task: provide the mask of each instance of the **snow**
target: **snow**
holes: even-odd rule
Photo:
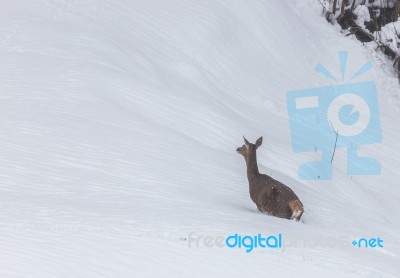
[[[369,22],[371,20],[368,8],[364,5],[359,5],[354,8],[354,13],[357,17],[356,22],[357,25],[362,27],[365,28],[365,22]]]
[[[398,44],[400,43],[400,39],[399,39],[398,35],[400,31],[400,21],[398,21],[387,24],[381,28],[380,32],[374,32],[374,37],[385,45],[387,45],[396,52],[400,51],[399,50]]]
[[[374,0],[372,1],[366,1],[365,5],[375,8],[394,8],[395,4],[395,0]]]
[[[399,85],[385,58],[372,52],[353,39],[343,36],[320,16],[318,3],[311,0],[259,1],[160,1],[63,0],[41,1],[3,1],[0,13],[1,104],[0,165],[0,277],[245,277],[249,276],[310,277],[397,277],[400,251],[399,220],[399,134],[396,128],[399,116]],[[321,63],[339,76],[337,52],[341,50],[349,50],[348,77],[370,58],[375,67],[356,81],[374,80],[377,84],[383,140],[381,144],[361,147],[362,153],[378,159],[383,166],[380,176],[346,176],[346,150],[338,149],[335,155],[333,181],[300,181],[297,176],[298,166],[316,158],[314,153],[297,154],[292,151],[285,95],[288,90],[335,85],[314,71],[315,65]],[[265,139],[258,151],[259,169],[290,186],[304,203],[305,211],[302,223],[259,214],[249,197],[244,160],[234,151],[241,145],[243,135],[253,142],[261,135]],[[275,235],[281,233],[284,239],[336,239],[345,244],[332,246],[298,244],[275,250],[256,249],[249,253],[242,249],[188,246],[188,235],[193,232],[202,236],[257,235]],[[385,248],[358,249],[350,244],[360,237],[381,237]]]

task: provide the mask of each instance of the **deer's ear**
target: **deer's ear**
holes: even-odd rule
[[[245,144],[246,144],[248,147],[249,143],[245,137],[243,136]]]
[[[260,137],[256,142],[255,144],[256,148],[257,148],[262,145],[262,137]]]

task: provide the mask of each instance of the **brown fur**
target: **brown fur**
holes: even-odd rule
[[[289,202],[289,206],[292,212],[291,220],[292,219],[294,219],[299,220],[301,217],[304,211],[304,210],[303,206],[299,200],[294,200]]]
[[[245,145],[237,149],[237,152],[245,157],[247,168],[247,175],[249,183],[249,192],[252,200],[260,211],[277,217],[289,219],[295,219],[298,221],[301,217],[304,211],[303,205],[297,196],[289,187],[267,175],[259,173],[257,164],[256,151],[258,147],[262,145],[262,137],[257,140],[255,144],[249,143],[244,137]]]

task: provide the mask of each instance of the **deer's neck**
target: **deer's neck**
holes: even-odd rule
[[[254,151],[254,154],[252,154],[248,157],[246,161],[247,169],[247,176],[249,181],[260,174],[258,169],[256,153]]]

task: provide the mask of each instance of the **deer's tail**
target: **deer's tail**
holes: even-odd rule
[[[289,218],[292,219],[296,219],[296,221],[299,221],[304,211],[304,209],[302,203],[298,200],[293,200],[289,202],[289,206],[291,210],[292,214],[293,215]]]

